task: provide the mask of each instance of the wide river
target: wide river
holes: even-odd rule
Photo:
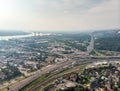
[[[5,40],[14,39],[21,38],[30,37],[34,36],[34,33],[30,33],[32,34],[25,35],[21,35],[9,36],[0,36],[0,40]],[[50,35],[50,33],[45,33],[47,34],[40,33],[39,36],[48,35]]]

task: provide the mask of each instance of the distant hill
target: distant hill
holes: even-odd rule
[[[0,36],[9,36],[22,35],[26,35],[31,33],[20,31],[6,31],[0,30]]]

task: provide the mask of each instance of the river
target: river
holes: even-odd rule
[[[4,40],[15,39],[21,38],[30,37],[34,36],[34,33],[30,33],[32,34],[23,35],[19,35],[11,36],[0,36],[0,40]],[[50,33],[45,33],[47,34],[40,33],[39,36],[48,35],[50,35]]]

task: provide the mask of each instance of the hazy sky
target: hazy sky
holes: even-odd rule
[[[89,30],[94,29],[92,30],[107,29],[120,28],[120,14],[119,10],[120,6],[120,0],[0,0],[0,29],[15,30],[51,30],[49,31],[55,30],[53,31],[60,30],[68,30],[66,31],[73,30]]]

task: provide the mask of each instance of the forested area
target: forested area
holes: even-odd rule
[[[95,40],[95,46],[94,44],[95,49],[100,50],[104,50],[115,51],[119,51],[120,53],[120,36],[115,36],[113,37],[108,37],[100,38]]]
[[[91,36],[88,34],[80,33],[82,34],[66,34],[62,35],[62,38],[61,36],[55,39],[58,41],[65,43],[65,45],[66,45],[79,50],[82,51],[86,51],[87,49],[87,45],[88,47],[90,40],[91,42]]]

